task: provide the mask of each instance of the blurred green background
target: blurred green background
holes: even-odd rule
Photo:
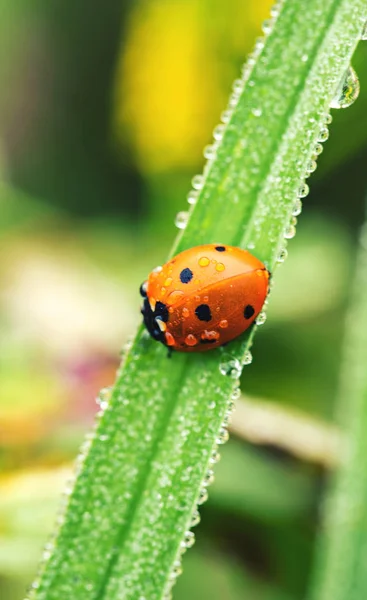
[[[71,472],[72,461],[98,407],[95,399],[100,388],[112,384],[120,350],[140,321],[138,287],[151,268],[164,261],[175,235],[174,218],[178,210],[184,210],[192,176],[203,168],[202,152],[225,104],[232,83],[269,14],[270,0],[252,2],[208,0],[140,0],[134,1],[0,0],[0,244],[0,319],[1,323],[0,392],[0,599],[21,600],[36,571],[41,550],[53,527],[61,492]],[[319,160],[295,240],[290,243],[290,256],[278,272],[266,322],[256,339],[253,365],[243,372],[241,408],[234,417],[232,438],[223,451],[208,503],[201,509],[202,523],[196,532],[197,543],[184,559],[184,571],[175,588],[175,599],[268,600],[301,600],[307,587],[318,524],[319,505],[327,473],[335,461],[333,407],[338,381],[344,317],[354,263],[358,229],[363,221],[367,152],[367,44],[360,44],[354,62],[362,87],[359,100],[346,111],[334,111],[330,138]]]

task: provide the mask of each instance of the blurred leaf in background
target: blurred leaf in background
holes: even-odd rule
[[[119,351],[140,320],[137,289],[151,268],[164,260],[174,234],[173,222],[176,211],[184,209],[191,176],[202,169],[202,148],[209,142],[233,81],[269,13],[270,0],[245,3],[235,0],[226,3],[195,0],[177,3],[142,0],[134,3],[115,0],[84,2],[1,1],[0,44],[0,166],[2,182],[0,189],[0,320],[3,340],[0,362],[0,598],[20,600],[35,571],[40,550],[52,526],[59,495],[70,472],[70,463],[97,410],[95,398],[99,389],[113,382]],[[257,341],[254,364],[246,372],[245,391],[292,410],[296,408],[326,422],[331,419],[340,362],[340,342],[354,256],[357,227],[363,219],[364,165],[367,159],[367,124],[364,115],[367,98],[367,45],[360,44],[353,63],[361,79],[361,98],[347,111],[334,111],[330,142],[325,147],[290,255],[273,291],[267,323]],[[178,597],[235,599],[247,596],[255,600],[293,600],[304,596],[317,524],[316,508],[324,478],[324,468],[295,458],[277,446],[255,447],[242,438],[228,443],[197,533],[198,545],[188,554],[184,572],[174,592]]]

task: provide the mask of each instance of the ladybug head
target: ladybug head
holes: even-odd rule
[[[152,309],[150,305],[149,301],[147,297],[145,297],[141,311],[143,318],[144,324],[152,338],[166,345],[165,335],[164,330],[166,328],[159,325],[168,321],[168,310],[165,304],[158,301],[156,303],[154,311]]]

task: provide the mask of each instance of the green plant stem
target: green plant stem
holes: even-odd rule
[[[345,434],[344,444],[340,447],[341,463],[340,469],[335,473],[324,503],[324,522],[318,548],[315,574],[310,597],[315,600],[358,600],[366,597],[367,583],[366,558],[367,554],[366,538],[367,524],[367,471],[366,466],[367,444],[367,255],[367,230],[364,226],[359,252],[351,305],[346,326],[345,353],[339,397],[339,422]]]

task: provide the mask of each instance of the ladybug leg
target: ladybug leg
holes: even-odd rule
[[[172,358],[173,348],[171,347],[167,347],[167,358],[170,359]]]

